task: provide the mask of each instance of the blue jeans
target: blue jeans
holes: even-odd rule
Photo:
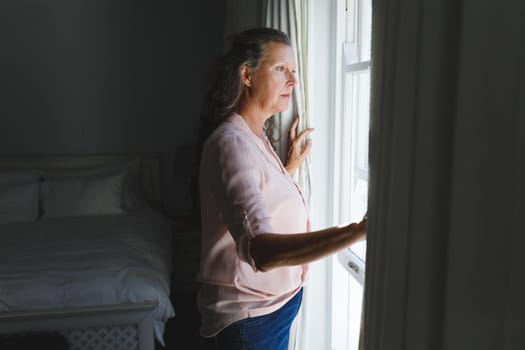
[[[230,325],[223,330],[215,337],[217,350],[287,350],[291,325],[298,312],[302,299],[302,288],[298,293],[283,306],[279,309],[269,314],[240,320]]]

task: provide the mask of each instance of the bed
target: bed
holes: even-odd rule
[[[160,157],[153,155],[4,157],[0,163],[0,335],[13,337],[21,334],[58,333],[66,340],[68,349],[154,349],[155,339],[164,346],[163,332],[166,322],[175,314],[170,299],[170,278],[172,270],[172,234],[170,222],[163,211],[160,187]]]

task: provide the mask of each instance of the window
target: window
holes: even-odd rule
[[[336,119],[334,135],[336,142],[334,182],[335,186],[334,207],[334,221],[342,223],[361,220],[367,209],[368,179],[368,140],[370,91],[371,25],[372,13],[371,0],[338,0],[337,30],[338,68],[336,85]],[[332,291],[332,339],[333,349],[350,350],[358,349],[365,267],[366,242],[360,242],[337,255],[337,262],[333,264]]]

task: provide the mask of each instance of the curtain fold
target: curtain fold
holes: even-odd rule
[[[298,132],[310,127],[310,120],[307,106],[308,96],[307,61],[307,6],[306,1],[296,0],[262,0],[262,25],[278,29],[288,34],[296,56],[297,68],[297,79],[298,83],[294,89],[292,101],[288,110],[273,116],[274,130],[270,130],[278,141],[274,144],[277,153],[283,162],[286,162],[289,145],[288,131],[295,117],[299,117]],[[302,338],[300,334],[305,331],[308,308],[308,304],[312,302],[308,287],[304,286],[302,306],[291,330],[289,348],[291,350],[305,348],[300,343]],[[304,163],[294,174],[294,178],[302,189],[305,199],[309,205],[311,192],[310,171],[310,160],[308,156]]]
[[[525,345],[519,330],[523,331],[525,281],[517,275],[523,266],[524,222],[525,184],[523,158],[525,87],[525,2],[518,0],[503,0],[496,6],[488,0],[376,0],[374,4],[372,86],[370,138],[370,180],[365,311],[365,350],[522,349]]]
[[[274,116],[274,120],[275,130],[269,130],[277,141],[275,145],[277,153],[283,162],[286,162],[289,143],[288,132],[289,128],[295,117],[299,116],[299,122],[298,129],[303,130],[309,127],[310,123],[309,115],[307,106],[308,94],[307,63],[307,6],[305,1],[295,0],[263,0],[262,18],[262,26],[275,28],[283,31],[289,35],[295,54],[297,65],[297,79],[298,83],[294,89],[292,101],[288,110],[280,113]],[[309,203],[311,190],[310,183],[310,161],[308,157],[303,164],[296,172],[294,176],[304,193]]]

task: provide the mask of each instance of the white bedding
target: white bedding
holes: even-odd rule
[[[175,314],[169,298],[169,278],[171,270],[171,233],[168,221],[158,212],[152,209],[141,209],[129,214],[57,218],[24,223],[9,223],[0,225],[0,312],[120,304],[154,301],[159,302],[154,314],[155,337],[163,344],[164,323]]]

